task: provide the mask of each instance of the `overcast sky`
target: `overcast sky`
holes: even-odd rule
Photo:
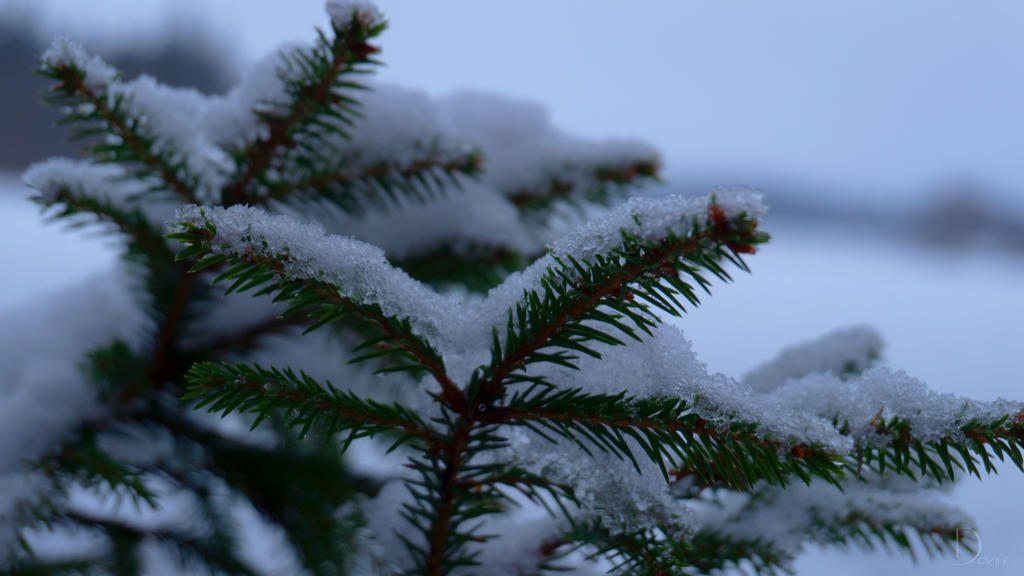
[[[668,173],[757,186],[789,181],[832,189],[879,204],[885,198],[916,199],[946,182],[975,182],[995,189],[1020,208],[1024,204],[1024,81],[1020,59],[1024,51],[1024,3],[1012,1],[860,0],[856,2],[784,1],[561,1],[385,0],[381,3],[392,24],[382,42],[388,67],[380,77],[437,93],[468,86],[535,99],[546,104],[557,124],[579,135],[639,137],[656,144],[665,154]],[[309,41],[312,25],[327,23],[320,0],[176,0],[48,0],[44,18],[53,28],[90,38],[152,37],[186,12],[213,29],[225,28],[225,43],[249,62],[286,41]],[[26,4],[28,0],[0,0],[7,4]]]

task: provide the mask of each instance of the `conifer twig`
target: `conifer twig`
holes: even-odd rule
[[[330,110],[331,106],[343,102],[343,97],[333,93],[340,77],[360,64],[373,62],[369,57],[380,50],[367,41],[382,32],[386,25],[382,22],[365,22],[357,15],[353,15],[348,25],[341,28],[334,26],[335,39],[329,43],[321,33],[321,42],[330,46],[330,60],[325,70],[321,70],[310,64],[315,73],[308,83],[294,84],[292,99],[281,113],[267,112],[262,118],[268,129],[267,137],[255,141],[238,155],[244,160],[242,171],[223,191],[222,202],[225,207],[251,200],[247,192],[250,185],[270,164],[275,155],[297,145],[296,134],[301,125],[312,120],[316,115]],[[310,62],[307,57],[297,54],[296,58]]]

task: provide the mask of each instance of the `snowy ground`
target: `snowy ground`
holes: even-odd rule
[[[1024,337],[1024,258],[972,250],[957,252],[939,251],[833,226],[816,228],[805,222],[768,222],[765,226],[776,238],[758,255],[749,259],[754,275],[739,274],[734,285],[718,286],[702,308],[681,321],[699,354],[712,369],[738,376],[772,356],[779,348],[844,325],[868,324],[878,328],[888,341],[886,362],[928,382],[934,389],[988,400],[997,397],[1024,398],[1024,363],[1020,358]],[[1017,574],[1024,571],[1023,531],[1016,520],[1024,513],[1024,476],[1006,467],[1003,476],[966,482],[955,490],[955,501],[977,518],[982,547],[977,557],[926,559],[914,568],[906,558],[816,551],[808,552],[798,563],[799,574],[985,574]],[[5,263],[4,282],[0,283],[0,310],[15,307],[106,267],[112,261],[111,240],[103,237],[82,240],[80,234],[61,232],[60,226],[41,226],[37,208],[23,199],[27,195],[14,176],[0,176],[0,252]]]

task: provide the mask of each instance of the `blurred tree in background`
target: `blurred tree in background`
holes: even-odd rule
[[[75,154],[75,147],[67,142],[65,135],[55,124],[60,117],[59,111],[38,105],[38,97],[48,86],[47,80],[33,71],[38,57],[50,41],[49,34],[42,31],[36,17],[29,11],[11,9],[0,20],[0,75],[7,87],[0,92],[0,124],[4,129],[0,134],[0,170],[9,169],[19,170],[42,157]],[[169,28],[166,39],[159,39],[148,45],[144,43],[105,49],[101,53],[129,79],[143,73],[159,78],[168,85],[192,87],[206,93],[223,93],[229,88],[235,75],[223,50],[214,49],[217,41],[212,33],[193,23],[179,22]]]

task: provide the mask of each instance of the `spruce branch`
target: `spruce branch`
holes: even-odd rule
[[[53,524],[99,530],[111,536],[113,548],[107,559],[113,572],[127,574],[140,573],[141,563],[138,557],[138,547],[144,541],[152,541],[168,547],[181,555],[183,562],[198,560],[218,573],[233,576],[259,576],[259,573],[233,555],[237,548],[233,542],[218,542],[214,539],[174,528],[144,527],[79,510],[70,510],[57,514],[49,520]]]
[[[50,210],[52,219],[68,219],[89,215],[102,223],[106,223],[126,237],[124,258],[141,269],[147,298],[145,302],[153,319],[154,332],[151,336],[152,351],[134,364],[147,366],[149,384],[136,387],[135,393],[147,388],[159,388],[174,380],[175,363],[181,363],[176,350],[181,332],[193,313],[193,304],[205,296],[203,287],[196,287],[186,265],[174,261],[174,252],[154,220],[163,217],[172,204],[143,198],[142,194],[147,188],[127,179],[128,175],[121,168],[65,159],[54,159],[34,166],[25,174],[26,181],[40,192],[33,200]],[[134,398],[134,393],[120,399],[124,401]],[[183,372],[186,366],[177,366],[178,373]],[[75,224],[81,225],[86,221],[79,218]]]
[[[764,541],[740,539],[714,533],[692,533],[684,526],[673,523],[662,523],[654,527],[628,530],[613,528],[597,517],[571,521],[571,527],[545,546],[553,560],[575,550],[583,550],[591,559],[602,555],[613,563],[612,573],[645,576],[666,576],[670,574],[707,574],[730,568],[753,568],[755,573],[776,574],[781,570],[787,572],[788,555],[781,554]]]
[[[684,275],[706,291],[710,283],[702,273],[703,269],[726,281],[731,278],[718,262],[727,259],[746,269],[739,254],[753,252],[756,244],[766,241],[768,236],[756,230],[757,222],[741,215],[730,221],[720,207],[711,203],[706,223],[695,222],[694,230],[684,237],[669,233],[656,240],[645,240],[621,230],[622,243],[605,254],[597,254],[589,261],[577,259],[571,254],[555,258],[555,263],[543,277],[541,291],[528,291],[514,309],[510,309],[503,343],[494,335],[491,363],[478,369],[470,386],[470,396],[473,403],[487,405],[502,397],[505,385],[525,381],[537,383],[537,378],[521,375],[529,364],[543,362],[575,368],[576,352],[601,357],[590,345],[594,342],[622,346],[623,340],[596,327],[603,324],[634,340],[641,341],[638,331],[648,334],[659,321],[652,307],[676,316],[685,310],[679,295],[695,307],[699,302],[695,287],[680,277]]]
[[[451,441],[446,443],[442,459],[435,459],[431,475],[436,483],[432,488],[435,493],[435,507],[425,515],[429,518],[428,543],[423,570],[429,576],[440,576],[459,566],[472,565],[472,559],[460,553],[471,536],[460,529],[463,522],[483,513],[497,511],[489,508],[482,510],[467,510],[465,504],[473,492],[460,488],[458,480],[467,459],[466,453],[472,438],[474,422],[462,422],[451,433]]]
[[[1020,470],[1024,471],[1024,414],[1007,414],[986,422],[979,418],[974,418],[962,423],[951,433],[936,439],[915,437],[912,425],[908,419],[896,416],[886,420],[880,416],[871,422],[878,438],[859,442],[855,461],[858,469],[865,465],[881,474],[889,470],[914,478],[919,475],[939,482],[954,481],[958,478],[958,471],[972,474],[980,479],[982,470],[987,473],[996,473],[995,459],[1002,462],[1008,459]]]
[[[655,531],[650,529],[626,530],[613,530],[598,518],[572,522],[571,528],[560,535],[558,539],[547,544],[547,548],[554,553],[564,554],[582,548],[587,552],[589,558],[603,556],[613,562],[613,571],[641,576],[666,576],[672,568],[668,563],[670,557],[669,550],[671,543],[659,538]]]
[[[209,407],[209,411],[225,415],[235,411],[255,414],[253,429],[265,419],[280,411],[289,427],[299,429],[300,436],[305,436],[312,428],[327,437],[344,434],[343,446],[347,446],[356,439],[379,434],[396,434],[398,438],[391,448],[414,438],[427,446],[435,443],[434,432],[415,412],[396,404],[386,404],[361,398],[353,393],[337,389],[329,382],[320,383],[304,372],[297,374],[290,369],[265,368],[258,365],[200,363],[193,366],[187,377],[190,385],[184,399],[198,398],[197,408]]]
[[[63,576],[68,575],[91,576],[108,567],[104,557],[52,560],[44,560],[36,558],[21,561],[8,567],[7,575],[12,576]]]
[[[410,458],[409,466],[417,473],[416,478],[405,483],[412,499],[402,505],[402,515],[422,536],[422,540],[399,535],[410,554],[416,568],[410,575],[420,573],[431,576],[442,576],[459,567],[476,565],[473,558],[465,552],[466,545],[476,539],[465,525],[484,515],[498,511],[493,487],[484,485],[477,489],[466,488],[460,481],[460,475],[476,447],[474,423],[448,421],[449,433],[440,438],[435,448],[419,457]]]
[[[632,188],[637,188],[658,180],[659,162],[655,159],[644,158],[631,161],[623,165],[599,164],[594,166],[574,167],[571,164],[557,174],[550,177],[539,187],[532,189],[519,189],[508,193],[509,200],[526,215],[534,217],[543,216],[556,204],[563,203],[578,207],[586,203],[607,205],[616,199],[623,197]],[[575,179],[565,174],[574,172],[581,172]]]
[[[866,551],[873,551],[880,545],[888,551],[894,548],[907,554],[916,563],[922,549],[930,559],[945,554],[952,554],[958,547],[972,553],[977,544],[971,536],[973,531],[962,525],[934,525],[921,522],[899,521],[878,518],[869,510],[851,512],[845,516],[815,519],[813,539],[822,543],[847,548],[858,547]]]
[[[363,351],[353,362],[365,361],[372,358],[389,357],[400,360],[398,364],[382,369],[387,372],[424,370],[433,376],[450,402],[458,403],[462,394],[446,372],[442,357],[427,340],[415,332],[408,318],[399,318],[384,313],[378,303],[364,302],[345,295],[345,287],[333,285],[326,281],[309,278],[290,278],[284,263],[290,258],[287,254],[280,254],[276,258],[260,254],[253,250],[227,248],[215,251],[213,241],[217,233],[217,226],[202,215],[202,221],[184,220],[179,223],[183,231],[167,235],[188,245],[178,254],[177,259],[198,258],[191,270],[196,271],[221,263],[230,267],[213,281],[233,280],[226,292],[245,291],[260,287],[254,295],[275,294],[275,301],[289,301],[291,305],[284,315],[304,313],[314,321],[306,332],[351,315],[376,328],[380,335],[363,342],[355,351]]]
[[[62,185],[33,197],[34,201],[45,209],[57,207],[49,212],[50,221],[88,215],[94,216],[97,221],[110,223],[120,232],[130,237],[129,247],[143,254],[152,255],[151,259],[168,261],[167,256],[173,257],[173,252],[168,248],[160,227],[153,225],[145,213],[139,207],[134,209],[119,205],[105,198],[92,197],[82,190],[72,190],[71,185]],[[79,227],[84,222],[78,221],[73,224]]]
[[[531,498],[549,497],[562,508],[566,502],[576,502],[570,490],[532,475],[520,474],[521,470],[503,463],[479,462],[476,458],[507,446],[507,440],[493,427],[466,420],[445,410],[444,419],[449,431],[424,458],[412,458],[411,467],[419,473],[419,479],[406,484],[414,500],[403,505],[403,516],[424,535],[425,541],[421,543],[405,538],[406,545],[416,562],[417,572],[431,576],[442,576],[457,568],[480,565],[469,545],[486,543],[491,537],[478,534],[483,517],[501,512],[514,502],[505,490],[511,488]],[[512,476],[519,476],[515,483]]]
[[[463,475],[458,484],[461,489],[479,491],[486,487],[496,487],[514,490],[534,503],[541,505],[552,511],[551,504],[555,504],[561,510],[566,513],[570,504],[576,505],[580,504],[571,485],[554,481],[517,466],[505,463],[477,466]],[[498,496],[503,499],[508,499],[510,503],[516,503],[503,492],[497,492]]]
[[[183,161],[175,156],[173,151],[156,145],[156,138],[142,130],[143,121],[128,110],[124,94],[120,92],[111,93],[108,82],[94,82],[74,58],[44,58],[36,72],[57,82],[44,95],[44,101],[51,106],[59,107],[65,113],[60,123],[69,126],[72,141],[101,135],[115,138],[89,144],[83,151],[101,162],[118,164],[129,170],[131,175],[157,189],[170,189],[186,202],[196,202],[197,179],[189,174]]]
[[[49,210],[49,219],[71,221],[74,226],[86,225],[87,220],[82,220],[82,216],[91,216],[97,221],[108,225],[125,236],[127,240],[124,258],[129,262],[137,265],[142,271],[152,317],[157,318],[165,317],[174,306],[176,287],[183,281],[185,268],[173,261],[173,252],[164,238],[160,226],[153,224],[151,215],[146,213],[138,203],[109,197],[109,190],[95,189],[101,187],[103,183],[95,183],[91,186],[49,179],[44,174],[46,166],[38,166],[38,172],[30,171],[26,178],[41,193],[32,198],[36,203]],[[106,185],[112,188],[119,184],[114,181],[106,181]]]
[[[137,506],[157,507],[156,495],[146,483],[143,471],[117,460],[97,445],[97,431],[94,426],[89,425],[82,427],[82,433],[71,440],[61,445],[54,451],[33,463],[32,467],[42,472],[55,481],[58,490],[65,492],[68,486],[75,484],[91,488],[101,486],[120,496],[126,495]]]
[[[592,447],[628,460],[640,471],[635,452],[640,452],[658,466],[668,482],[671,467],[694,471],[706,483],[722,482],[731,487],[741,488],[759,480],[784,487],[793,475],[808,483],[811,477],[819,477],[835,485],[845,475],[845,459],[822,446],[787,443],[756,435],[756,425],[733,420],[725,425],[710,422],[699,416],[690,403],[680,398],[643,398],[626,395],[588,394],[579,389],[559,390],[535,387],[525,392],[516,392],[504,406],[495,406],[480,417],[480,421],[524,426],[552,441],[559,437],[574,442],[589,455]]]
[[[790,565],[793,556],[773,547],[767,540],[760,538],[743,539],[709,531],[700,531],[680,537],[682,541],[672,548],[677,552],[677,557],[693,574],[710,574],[731,568],[738,569],[752,568],[754,573],[772,575],[782,573],[791,574]]]
[[[343,463],[335,445],[327,441],[301,441],[283,428],[280,417],[275,415],[271,423],[282,443],[271,447],[260,446],[220,435],[182,414],[170,411],[162,403],[154,403],[148,409],[132,415],[133,422],[143,426],[155,426],[171,434],[180,449],[175,452],[189,457],[189,468],[208,471],[243,496],[269,521],[280,527],[313,574],[328,576],[350,556],[359,520],[349,515],[339,516],[336,510],[359,495],[372,495],[380,488],[376,483],[353,474]],[[181,477],[182,463],[177,458],[172,462],[158,463],[157,470],[183,485],[193,484],[189,476]]]
[[[347,214],[360,215],[370,208],[385,209],[400,205],[408,200],[424,203],[437,198],[448,188],[460,186],[459,176],[474,177],[480,173],[481,157],[479,151],[459,152],[448,152],[435,145],[423,151],[418,151],[409,159],[394,160],[386,159],[364,162],[359,157],[328,147],[317,151],[317,157],[304,160],[307,165],[292,178],[288,175],[264,182],[264,193],[252,202],[277,201],[300,205],[312,199],[328,202]]]
[[[329,134],[347,135],[343,127],[352,125],[357,114],[358,101],[347,95],[345,91],[366,89],[363,85],[352,79],[353,75],[366,73],[368,65],[380,64],[370,57],[380,49],[368,42],[386,29],[386,21],[375,18],[365,19],[354,12],[346,23],[332,22],[333,38],[329,38],[319,29],[317,44],[310,50],[297,50],[285,56],[285,69],[280,72],[289,102],[270,102],[258,115],[267,128],[267,135],[234,154],[240,168],[237,177],[224,189],[222,197],[223,205],[228,206],[244,202],[262,202],[262,197],[251,190],[252,185],[265,179],[267,170],[275,160],[297,146],[314,150]]]
[[[903,552],[916,562],[922,550],[930,557],[951,553],[959,546],[972,552],[976,543],[968,526],[970,521],[963,512],[937,501],[931,491],[901,492],[887,488],[880,476],[867,480],[860,478],[844,482],[843,492],[834,492],[831,487],[811,485],[787,489],[774,488],[763,484],[756,485],[745,491],[746,502],[739,508],[702,526],[692,537],[692,541],[756,541],[780,558],[792,558],[807,542],[871,551],[880,546],[890,552],[895,550]],[[778,521],[775,533],[761,533],[750,528],[769,518],[779,517],[781,511],[786,511]]]

